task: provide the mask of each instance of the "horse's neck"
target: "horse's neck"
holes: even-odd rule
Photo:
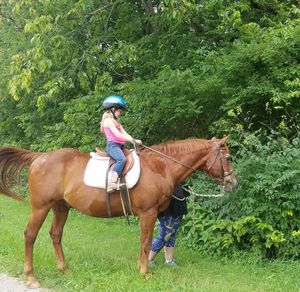
[[[175,181],[181,181],[185,179],[196,169],[205,169],[206,165],[207,155],[209,151],[209,145],[208,140],[200,139],[192,139],[190,140],[184,140],[173,142],[168,142],[164,144],[157,146],[157,149],[168,156],[173,158],[181,163],[174,162],[170,159],[164,159],[169,166]]]

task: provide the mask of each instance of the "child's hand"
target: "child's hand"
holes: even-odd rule
[[[134,143],[139,144],[137,145],[142,145],[142,141],[138,139],[134,139]]]

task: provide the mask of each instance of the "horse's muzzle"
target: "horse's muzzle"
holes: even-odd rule
[[[235,190],[237,188],[238,184],[237,180],[234,174],[229,175],[224,178],[223,186],[225,191],[227,192],[231,192]]]

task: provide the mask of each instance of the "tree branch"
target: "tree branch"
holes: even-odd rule
[[[120,0],[118,1],[114,1],[114,3],[110,3],[101,7],[98,8],[92,12],[87,15],[88,18],[91,17],[96,14],[111,7],[112,7],[110,14],[111,16],[111,13],[115,6],[122,3],[124,1]]]

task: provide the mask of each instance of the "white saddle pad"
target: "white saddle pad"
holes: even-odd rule
[[[87,164],[86,168],[84,172],[83,181],[87,186],[101,188],[105,189],[106,183],[106,177],[109,165],[109,157],[103,157],[94,152],[90,152],[91,157]],[[133,166],[125,176],[126,183],[129,189],[135,186],[138,181],[140,174],[140,159],[135,150],[131,150],[133,154],[134,163]]]

